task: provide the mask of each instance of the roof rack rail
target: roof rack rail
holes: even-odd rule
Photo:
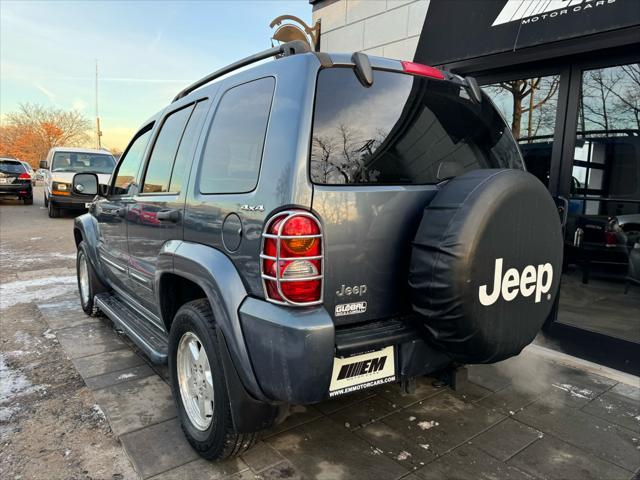
[[[172,103],[188,95],[188,94],[221,76],[248,65],[268,58],[274,56],[287,56],[309,52],[310,48],[308,44],[300,40],[295,40],[257,53],[244,58],[228,65],[206,76],[183,89],[173,98]]]

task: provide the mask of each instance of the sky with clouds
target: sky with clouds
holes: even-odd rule
[[[307,0],[284,1],[248,0],[176,2],[170,1],[142,1],[136,2],[104,1],[50,1],[46,2],[1,0],[0,5],[0,115],[15,110],[21,102],[34,102],[47,106],[80,110],[93,121],[95,114],[95,61],[99,64],[99,103],[104,147],[123,150],[131,136],[144,120],[165,106],[181,88],[216,69],[240,58],[271,46],[269,21],[282,14],[293,14],[311,24],[311,7]]]

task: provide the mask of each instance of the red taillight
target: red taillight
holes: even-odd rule
[[[433,67],[412,62],[402,61],[403,70],[407,73],[412,74],[443,80],[445,79],[445,75],[442,71],[438,69]]]
[[[309,305],[321,303],[322,299],[322,235],[318,220],[310,213],[303,211],[288,211],[275,216],[267,223],[266,230],[263,234],[262,275],[267,299],[276,303],[295,305]]]
[[[617,235],[615,231],[606,231],[605,234],[605,245],[608,247],[616,246],[618,242]]]
[[[31,178],[29,174],[25,172],[24,172],[20,174],[19,173],[18,179],[25,180],[30,180],[30,178]]]

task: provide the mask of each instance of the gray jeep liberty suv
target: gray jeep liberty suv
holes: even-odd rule
[[[75,219],[78,281],[82,307],[87,314],[104,313],[146,353],[152,362],[169,362],[172,390],[184,431],[191,445],[206,459],[222,459],[242,452],[254,443],[257,433],[284,419],[290,405],[305,405],[394,381],[410,392],[416,376],[446,372],[468,363],[491,363],[516,355],[531,341],[551,313],[558,292],[562,250],[561,224],[554,202],[543,185],[525,170],[518,147],[502,117],[474,80],[418,64],[368,56],[309,52],[304,43],[291,42],[242,60],[209,75],[179,93],[169,106],[145,122],[123,154],[108,185],[100,185],[95,174],[76,174],[72,190],[91,202],[90,212]],[[274,60],[238,69],[274,56]]]

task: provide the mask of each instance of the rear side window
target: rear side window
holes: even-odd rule
[[[320,71],[318,79],[311,151],[311,177],[313,182],[321,184],[432,184],[477,168],[524,168],[517,146],[504,122],[486,96],[480,104],[471,100],[465,89],[449,82],[392,72],[374,71],[374,83],[369,89],[361,85],[351,68],[333,68]]]
[[[242,193],[252,191],[257,184],[265,137],[271,106],[275,83],[274,79],[269,77],[240,85],[227,91],[221,99],[209,131],[201,165],[200,178],[200,192],[204,194],[227,193]]]

